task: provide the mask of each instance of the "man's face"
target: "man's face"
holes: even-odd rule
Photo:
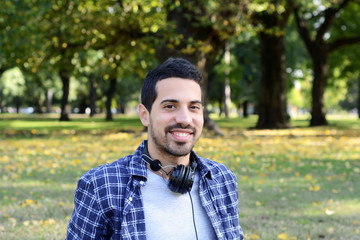
[[[149,117],[149,143],[154,146],[159,153],[163,153],[178,157],[185,156],[190,153],[195,144],[198,140],[201,134],[203,126],[203,116],[202,95],[200,87],[195,81],[187,79],[177,78],[170,78],[159,81],[156,86],[157,96],[154,102]]]

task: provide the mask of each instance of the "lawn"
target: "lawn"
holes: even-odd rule
[[[225,137],[217,137],[205,131],[195,150],[202,156],[224,163],[235,172],[238,178],[239,194],[240,223],[248,240],[262,239],[266,240],[335,239],[360,239],[360,120],[356,119],[329,117],[331,126],[326,127],[308,128],[306,119],[292,119],[293,128],[285,130],[253,130],[247,129],[255,125],[256,117],[246,119],[215,119],[225,132]],[[0,120],[0,200],[0,239],[64,239],[67,225],[73,209],[73,196],[78,178],[89,169],[104,163],[113,161],[122,156],[133,153],[136,148],[146,136],[140,123],[136,117],[117,117],[114,122],[107,122],[100,119],[78,118],[66,123],[61,123],[53,118],[33,117],[24,119],[8,116]]]

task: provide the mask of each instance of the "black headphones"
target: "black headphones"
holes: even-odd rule
[[[191,166],[187,166],[187,167],[181,164],[174,167],[172,172],[171,173],[168,185],[169,189],[174,192],[183,194],[191,191],[194,179],[196,167],[197,167],[197,164],[194,158],[193,154],[192,152],[190,156]],[[154,171],[158,171],[162,169],[162,166],[160,161],[156,159],[154,160],[150,157],[147,148],[146,143],[143,151],[142,158],[142,159],[149,164],[151,170]]]

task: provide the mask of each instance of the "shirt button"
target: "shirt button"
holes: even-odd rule
[[[131,196],[129,199],[130,203],[133,199]]]

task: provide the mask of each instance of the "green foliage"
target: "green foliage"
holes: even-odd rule
[[[89,104],[89,78],[93,75],[96,80],[97,106],[104,106],[105,94],[109,84],[109,79],[117,78],[117,89],[114,106],[119,108],[138,98],[138,89],[147,72],[157,64],[162,48],[174,55],[187,56],[202,64],[205,57],[208,63],[218,61],[218,67],[210,67],[215,73],[209,73],[212,78],[210,85],[210,103],[221,102],[221,92],[217,90],[222,88],[225,69],[222,58],[223,42],[230,41],[232,56],[230,70],[230,81],[233,103],[238,106],[246,100],[256,104],[259,97],[259,81],[261,73],[259,62],[258,44],[254,34],[259,31],[286,36],[286,52],[288,80],[289,102],[303,108],[310,108],[310,103],[309,60],[303,44],[295,30],[292,17],[286,28],[277,26],[289,6],[287,1],[268,1],[258,0],[249,2],[204,0],[198,1],[180,1],[132,0],[114,1],[110,0],[98,1],[89,0],[49,1],[35,1],[29,0],[17,1],[5,0],[1,2],[0,15],[0,73],[17,66],[23,74],[24,82],[17,91],[22,93],[17,98],[9,97],[8,93],[0,93],[1,99],[0,107],[22,104],[35,107],[46,100],[46,93],[55,93],[53,103],[57,105],[61,96],[61,82],[58,74],[60,69],[66,70],[72,77],[70,87],[70,99],[72,107]],[[359,48],[355,46],[330,54],[331,78],[327,102],[330,109],[337,106],[337,100],[345,99],[345,93],[343,89],[353,85],[359,69]],[[354,0],[341,12],[327,36],[331,42],[341,36],[356,36],[359,31],[359,4]],[[333,3],[328,1],[294,1],[306,12],[314,32],[324,15],[319,11]],[[295,81],[300,81],[302,87],[299,93],[292,89]],[[6,89],[5,83],[1,83],[1,91],[14,92],[13,88]],[[300,71],[304,74],[301,78],[296,75]]]
[[[22,96],[24,96],[25,90],[25,83],[23,75],[21,71],[17,68],[13,68],[3,73],[0,79],[0,106],[5,106],[20,107],[22,104]]]
[[[256,36],[252,36],[244,41],[237,41],[234,47],[235,62],[237,66],[233,68],[242,68],[241,77],[232,82],[233,86],[232,98],[235,103],[239,105],[245,101],[249,101],[255,105],[257,105],[260,93],[260,85],[261,71],[259,71],[260,67],[260,56],[258,48],[259,44],[257,38],[254,37]]]

